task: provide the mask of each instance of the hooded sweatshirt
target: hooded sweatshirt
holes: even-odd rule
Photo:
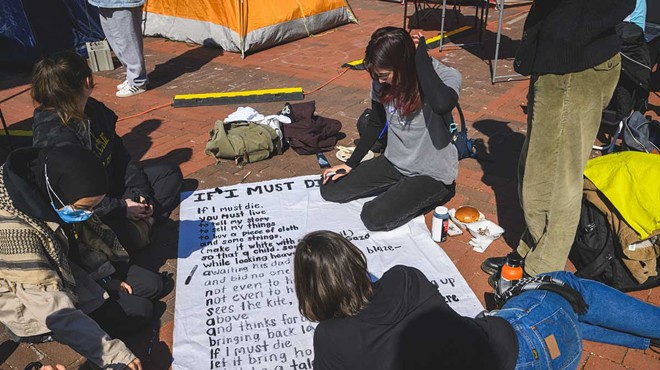
[[[331,319],[320,322],[316,329],[314,339],[314,370],[334,369],[389,370],[412,369],[419,370],[434,369],[514,369],[518,355],[518,345],[515,332],[507,321],[498,317],[470,318],[461,316],[445,303],[444,298],[419,270],[405,266],[396,266],[386,272],[379,281],[374,284],[374,294],[368,306],[352,317]]]
[[[141,169],[133,162],[129,153],[124,145],[121,137],[116,134],[115,129],[117,118],[114,112],[95,99],[89,98],[85,108],[85,115],[89,118],[82,121],[74,121],[64,124],[56,111],[39,108],[35,109],[33,125],[33,143],[34,147],[59,146],[69,144],[80,145],[92,151],[101,161],[105,168],[109,182],[108,194],[99,207],[94,212],[102,217],[113,211],[117,211],[124,215],[126,205],[124,201],[127,190],[138,190],[142,195],[153,196],[147,177]]]

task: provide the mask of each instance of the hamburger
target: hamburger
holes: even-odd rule
[[[468,206],[462,206],[456,210],[454,217],[459,221],[463,223],[471,223],[480,220],[480,213],[476,208]]]

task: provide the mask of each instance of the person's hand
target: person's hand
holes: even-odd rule
[[[149,208],[152,206],[136,202],[130,199],[126,199],[126,217],[131,220],[135,221],[146,218],[150,217],[153,213],[153,209]]]
[[[128,294],[132,294],[133,291],[131,286],[127,283],[122,281],[120,284],[120,289],[126,293]]]
[[[351,167],[345,164],[341,164],[326,169],[323,173],[323,185],[330,179],[336,181],[340,178],[348,174],[352,169]]]
[[[417,34],[412,35],[412,38],[416,49],[418,47],[420,40],[421,36],[422,37],[424,36],[419,32],[415,33]]]
[[[141,361],[136,357],[132,362],[128,364],[128,369],[135,370],[143,370],[143,368],[141,364]]]
[[[50,365],[48,365],[43,366],[38,370],[68,370],[62,365],[58,364],[54,367]]]
[[[140,196],[140,203],[144,205],[145,205],[145,209],[144,216],[145,219],[151,217],[153,214],[154,208],[152,203],[148,202],[146,198],[142,196]]]

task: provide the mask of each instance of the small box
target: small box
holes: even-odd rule
[[[86,45],[87,50],[92,70],[95,72],[113,70],[114,66],[108,42],[104,39],[105,40],[94,42],[87,42]]]

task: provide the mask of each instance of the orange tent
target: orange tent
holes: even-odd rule
[[[228,51],[245,53],[255,51],[307,36],[344,24],[357,21],[346,0],[151,0],[146,2],[145,15],[145,35],[157,35],[176,40],[208,45],[218,45]]]

